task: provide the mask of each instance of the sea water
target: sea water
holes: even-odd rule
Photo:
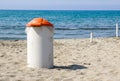
[[[58,39],[69,38],[89,38],[90,32],[93,32],[95,38],[96,37],[114,37],[115,35],[115,27],[116,23],[120,24],[120,11],[113,10],[109,11],[101,10],[65,10],[0,10],[0,39],[26,39],[26,35],[25,30],[26,26],[25,25],[34,18],[39,18],[37,17],[44,18],[53,24],[54,24],[54,30],[55,28],[54,34],[54,38]],[[119,34],[120,36],[120,31]],[[120,30],[120,27],[119,28]]]

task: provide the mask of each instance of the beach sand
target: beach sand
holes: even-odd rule
[[[45,68],[37,69],[29,68],[27,67],[26,58],[27,54],[26,49],[26,40],[0,40],[0,81],[120,81],[120,38],[95,38],[91,44],[89,41],[89,39],[55,39],[54,42],[54,68],[50,69]]]

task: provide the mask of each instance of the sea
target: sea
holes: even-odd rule
[[[116,26],[116,22],[120,26],[120,14],[120,10],[0,10],[0,39],[11,40],[26,40],[26,36],[27,36],[25,32],[26,26],[26,24],[34,18],[44,18],[53,24],[54,24],[54,38],[57,39],[63,39],[80,38],[89,38],[91,32],[93,33],[93,37],[97,38],[100,37],[113,37],[115,36]],[[120,30],[120,28],[119,26],[119,30]],[[119,35],[120,35],[120,33],[119,31]]]

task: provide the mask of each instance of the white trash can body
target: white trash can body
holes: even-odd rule
[[[43,27],[28,27],[26,28],[27,34],[27,59],[28,67],[41,68],[52,68],[53,66],[53,27],[47,27],[41,26]]]

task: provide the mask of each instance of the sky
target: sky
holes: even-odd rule
[[[0,3],[0,9],[13,9],[17,10],[15,9],[26,10],[120,10],[120,0],[1,0]]]

